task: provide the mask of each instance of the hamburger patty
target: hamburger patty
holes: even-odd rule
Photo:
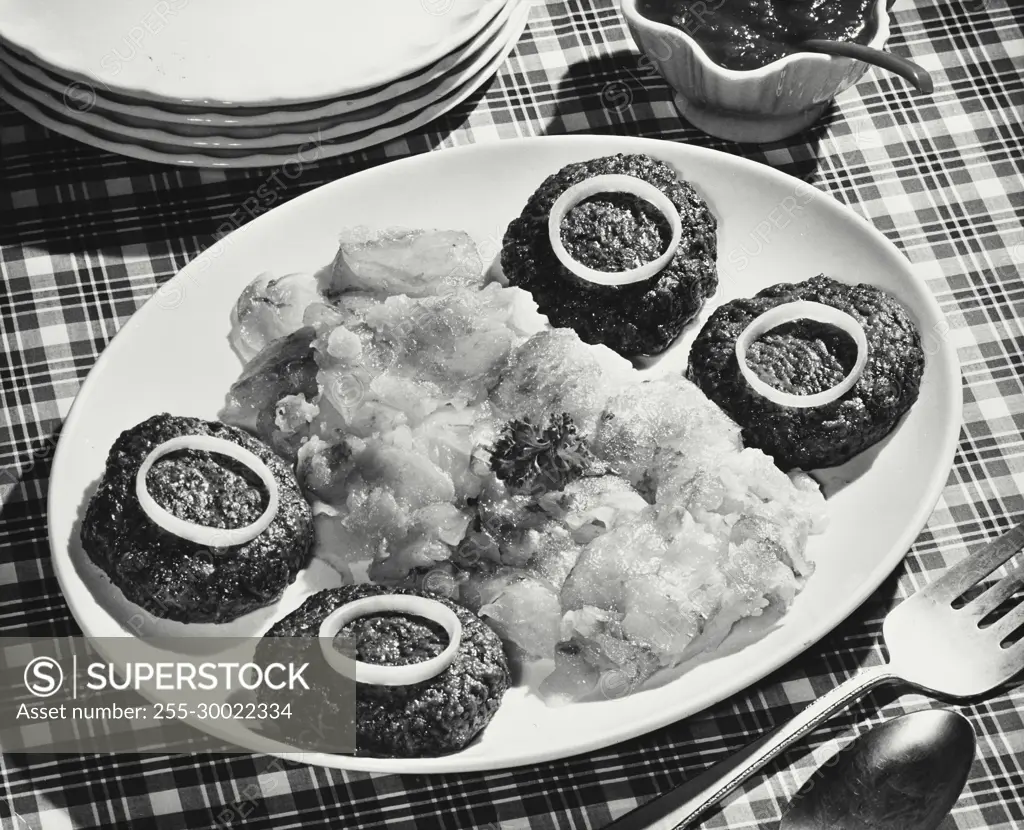
[[[528,290],[553,326],[572,328],[586,344],[603,344],[624,356],[655,355],[667,349],[718,286],[716,220],[704,200],[665,163],[644,155],[618,155],[568,165],[546,179],[529,199],[520,216],[511,222],[505,233],[501,255],[501,267],[510,284]],[[609,287],[581,280],[562,265],[552,250],[548,233],[548,217],[553,204],[566,189],[586,179],[603,174],[625,174],[644,180],[661,190],[678,210],[684,231],[674,258],[659,274],[638,283]],[[616,269],[626,262],[619,251],[613,251]]]
[[[273,602],[309,561],[313,536],[312,513],[289,466],[257,439],[237,427],[161,413],[122,433],[110,449],[102,482],[88,507],[80,535],[84,550],[129,600],[157,616],[185,623],[226,622]],[[160,528],[143,512],[135,493],[135,480],[142,462],[156,446],[172,438],[194,434],[215,436],[232,442],[252,452],[266,464],[279,486],[279,510],[267,529],[247,544],[215,549],[183,539]],[[261,481],[245,466],[229,458],[197,450],[182,450],[158,459],[147,476],[147,487],[156,502],[177,517],[193,523],[222,528],[242,527],[256,520],[263,511],[266,497]]]
[[[461,643],[451,666],[427,681],[409,686],[379,686],[360,683],[355,688],[356,754],[395,757],[417,757],[441,755],[462,749],[490,722],[510,684],[509,669],[500,639],[477,615],[446,598],[424,592],[363,584],[322,591],[308,598],[299,608],[274,625],[256,648],[256,661],[265,665],[286,654],[291,662],[308,662],[309,691],[273,690],[262,686],[259,691],[261,703],[293,704],[294,717],[266,722],[278,738],[306,748],[330,751],[345,745],[352,719],[351,680],[340,678],[321,656],[318,635],[320,623],[339,607],[360,598],[388,594],[417,595],[437,600],[453,611],[462,623]],[[338,634],[357,634],[357,655],[362,661],[399,665],[430,658],[448,645],[445,631],[413,616],[388,614],[359,618]],[[276,638],[288,638],[275,645]]]
[[[690,351],[687,375],[742,428],[744,445],[760,448],[773,457],[781,469],[813,470],[842,464],[890,434],[918,397],[925,359],[919,332],[902,305],[887,293],[871,285],[850,285],[819,275],[801,284],[778,284],[758,293],[755,297],[733,300],[716,309],[698,335]],[[757,316],[778,305],[799,300],[818,302],[847,312],[864,326],[869,352],[863,373],[853,388],[835,402],[813,408],[795,408],[774,403],[754,391],[740,373],[735,351],[736,338]],[[836,385],[852,363],[848,345],[837,336],[826,358],[806,335],[814,330],[810,322],[776,327],[754,345],[754,368],[769,384],[792,392],[814,392]],[[818,331],[818,340],[826,345],[829,338]],[[812,348],[817,354],[817,362],[808,356]]]

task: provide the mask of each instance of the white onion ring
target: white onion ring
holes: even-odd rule
[[[184,539],[200,545],[217,548],[241,545],[250,541],[266,530],[277,514],[279,505],[279,490],[277,481],[265,463],[250,451],[228,440],[208,435],[184,435],[165,441],[152,450],[144,460],[138,471],[136,479],[136,494],[141,507],[151,521],[166,531]],[[181,519],[166,510],[155,501],[146,486],[146,478],[150,469],[158,459],[172,452],[183,449],[201,450],[226,456],[242,463],[256,473],[268,490],[269,496],[267,507],[255,522],[239,528],[220,528],[197,524]]]
[[[825,405],[842,397],[857,383],[865,367],[869,351],[865,331],[860,322],[845,312],[831,306],[811,301],[793,301],[776,306],[755,318],[741,333],[735,342],[735,351],[740,370],[749,385],[759,394],[777,404],[797,408],[811,408]],[[784,323],[798,319],[808,319],[832,325],[849,334],[856,343],[858,352],[855,365],[842,382],[821,392],[809,395],[792,394],[779,390],[762,380],[749,366],[746,361],[747,350],[760,336]]]
[[[550,243],[556,256],[565,267],[575,275],[587,281],[606,286],[620,286],[649,279],[665,268],[674,256],[682,236],[682,225],[678,210],[668,197],[656,187],[641,179],[629,175],[609,174],[589,178],[569,188],[560,195],[549,212],[548,227]],[[618,272],[606,272],[590,268],[572,258],[561,241],[561,224],[568,212],[585,199],[601,193],[628,193],[639,197],[649,202],[661,212],[669,223],[672,235],[666,250],[656,259],[635,268]]]
[[[386,594],[362,598],[345,604],[327,616],[319,627],[320,646],[325,659],[332,668],[344,676],[365,684],[387,686],[401,686],[418,684],[429,680],[447,669],[455,658],[461,642],[462,626],[456,614],[438,601],[414,595]],[[371,614],[385,612],[401,612],[431,620],[444,627],[449,637],[449,644],[440,654],[427,660],[400,666],[388,666],[354,660],[339,652],[333,646],[333,639],[344,626],[356,619]]]

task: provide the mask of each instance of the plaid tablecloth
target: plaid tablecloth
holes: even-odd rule
[[[289,828],[327,826],[343,828],[596,828],[726,756],[882,654],[879,629],[886,611],[964,552],[1007,529],[1024,511],[1024,229],[1024,76],[1024,4],[1013,0],[899,0],[890,48],[924,65],[936,79],[934,95],[916,96],[898,79],[872,70],[810,131],[794,139],[762,147],[739,146],[702,136],[676,115],[667,86],[641,62],[612,1],[538,3],[513,57],[482,91],[419,134],[353,157],[304,166],[300,175],[275,177],[278,202],[357,170],[412,153],[515,136],[589,132],[641,135],[699,144],[746,156],[805,178],[869,219],[904,251],[947,315],[963,367],[965,420],[954,468],[934,514],[905,562],[870,600],[820,644],[750,689],[682,723],[588,756],[505,772],[431,777],[348,774],[258,757],[137,756],[5,757],[0,765],[0,821],[4,828]],[[248,221],[253,189],[273,171],[216,172],[170,168],[120,158],[51,134],[0,103],[0,322],[3,410],[0,420],[0,635],[77,633],[54,576],[46,539],[46,494],[52,450],[79,384],[120,325],[163,283],[208,245],[226,221]],[[979,732],[978,752],[965,792],[943,828],[1024,828],[1024,689],[961,708]],[[936,703],[894,691],[876,694],[836,719],[709,815],[706,827],[773,827],[787,800],[820,763],[873,722]]]

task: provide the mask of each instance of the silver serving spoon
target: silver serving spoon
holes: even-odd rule
[[[796,795],[778,830],[935,830],[956,802],[966,782],[975,752],[975,733],[969,722],[960,714],[938,708],[905,715],[868,730],[822,767]],[[657,798],[619,818],[604,830],[673,830],[678,827],[679,808],[719,780],[722,775],[720,763],[667,796]],[[741,763],[746,755],[757,748],[764,739],[723,764]],[[683,809],[683,816],[693,811]]]
[[[975,752],[975,733],[969,722],[957,713],[940,709],[920,711],[889,721],[866,732],[831,760],[809,780],[794,799],[778,830],[935,830],[957,801],[966,782]]]

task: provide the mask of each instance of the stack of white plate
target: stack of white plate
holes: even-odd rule
[[[208,167],[253,167],[303,163],[354,152],[389,141],[423,126],[466,99],[498,70],[524,31],[529,11],[529,0],[158,0],[0,0],[0,93],[15,108],[46,127],[96,147],[149,161]]]

